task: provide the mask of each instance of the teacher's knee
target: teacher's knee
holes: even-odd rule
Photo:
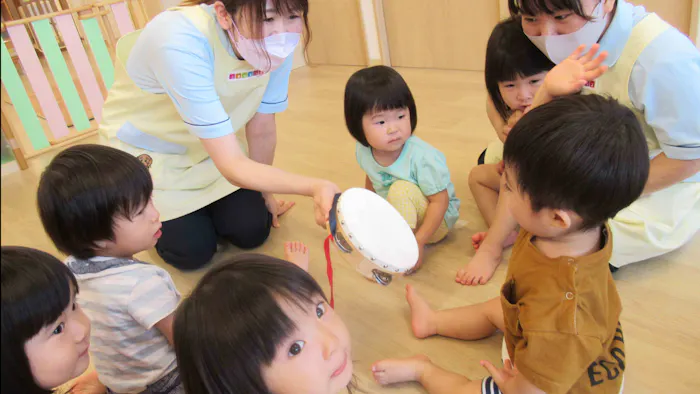
[[[231,242],[233,245],[242,249],[252,249],[262,245],[270,235],[272,219],[270,214],[266,210],[253,218],[249,218],[245,223],[239,223],[229,230],[228,234],[222,234],[222,236]]]
[[[181,242],[174,242],[164,243],[160,242],[155,246],[158,253],[165,262],[181,270],[195,270],[201,268],[210,262],[216,251],[217,247],[216,236],[210,237],[193,237],[186,240],[181,240]]]

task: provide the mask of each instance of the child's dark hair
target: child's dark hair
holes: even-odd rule
[[[73,292],[78,293],[78,284],[75,277],[66,265],[48,253],[29,248],[13,246],[4,246],[0,249],[1,313],[1,344],[2,348],[1,377],[1,393],[51,394],[51,390],[39,387],[32,374],[28,358],[25,352],[25,343],[37,334],[43,328],[56,321],[69,305]]]
[[[535,15],[543,13],[551,15],[559,11],[570,10],[575,14],[588,20],[591,20],[590,16],[586,15],[583,9],[582,0],[508,0],[508,4],[511,15],[515,16],[526,15]]]
[[[314,302],[313,297],[326,297],[319,285],[307,272],[290,262],[258,254],[243,254],[217,265],[204,275],[191,294],[177,309],[174,321],[174,340],[179,369],[185,390],[189,394],[268,393],[261,371],[262,366],[270,365],[275,356],[278,346],[295,328],[294,322],[288,317],[279,305],[280,300],[286,300],[301,307]]]
[[[146,166],[133,156],[120,150],[105,146],[88,144],[71,147],[58,154],[47,167],[41,177],[38,190],[38,207],[44,229],[61,252],[83,259],[94,257],[96,246],[95,242],[102,240],[114,240],[114,219],[119,216],[127,218],[133,217],[149,202],[153,189],[152,179]]]
[[[512,112],[503,99],[499,89],[499,82],[511,81],[519,77],[526,78],[552,69],[554,65],[527,37],[523,31],[520,19],[511,17],[497,24],[492,31],[487,45],[485,65],[485,80],[488,93],[497,111],[505,122]]]
[[[641,195],[648,177],[650,164],[647,143],[638,120],[631,110],[612,99],[596,95],[575,95],[557,99],[533,110],[520,119],[508,136],[504,149],[504,160],[507,167],[513,169],[519,191],[528,196],[535,211],[545,208],[566,209],[577,213],[583,220],[582,229],[591,229],[603,223],[631,204]]]
[[[362,121],[364,115],[371,112],[405,108],[409,108],[412,133],[415,129],[417,124],[417,113],[414,98],[408,86],[399,73],[390,67],[384,66],[374,66],[357,71],[351,76],[346,85],[344,100],[345,119],[347,127],[351,135],[364,146],[369,147],[363,128]]]

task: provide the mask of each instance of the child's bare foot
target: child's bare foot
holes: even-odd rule
[[[463,268],[459,270],[456,276],[456,282],[465,285],[482,285],[487,283],[493,275],[501,260],[501,252],[493,250],[493,251],[489,248],[479,248],[470,262]]]
[[[430,364],[429,358],[424,355],[419,355],[408,358],[402,359],[388,359],[379,361],[372,365],[372,370],[375,381],[381,385],[385,385],[403,382],[415,381],[419,380],[426,366]]]
[[[431,309],[429,305],[417,292],[409,283],[406,287],[406,298],[409,304],[411,311],[411,324],[414,335],[418,338],[425,338],[437,334],[437,325],[435,321],[435,312]]]
[[[478,250],[481,245],[486,237],[487,232],[477,232],[472,237],[472,245],[475,250]],[[514,244],[517,239],[518,233],[516,230],[509,235],[503,243],[503,248],[507,248]]]
[[[294,242],[286,242],[285,244],[284,251],[285,259],[290,262],[300,267],[306,271],[308,271],[309,261],[309,253],[308,248],[305,244],[301,242],[296,241]]]

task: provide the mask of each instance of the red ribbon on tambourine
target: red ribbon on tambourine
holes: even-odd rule
[[[334,236],[330,235],[324,240],[324,249],[327,265],[327,275],[330,287],[330,306],[334,309],[334,294],[333,273],[333,269],[330,254],[330,243],[333,237]]]

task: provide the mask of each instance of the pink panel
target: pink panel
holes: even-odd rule
[[[99,123],[101,118],[101,112],[104,99],[101,92],[93,70],[90,65],[86,52],[73,21],[72,17],[68,14],[55,17],[54,20],[63,40],[69,55],[76,70],[80,82],[95,120]]]
[[[49,83],[44,70],[38,58],[24,25],[8,26],[7,30],[19,59],[46,119],[54,138],[58,139],[67,136],[69,132],[64,118]]]
[[[135,28],[131,19],[129,11],[126,3],[122,2],[123,3],[115,3],[110,6],[116,21],[119,32],[123,36],[135,30]]]

